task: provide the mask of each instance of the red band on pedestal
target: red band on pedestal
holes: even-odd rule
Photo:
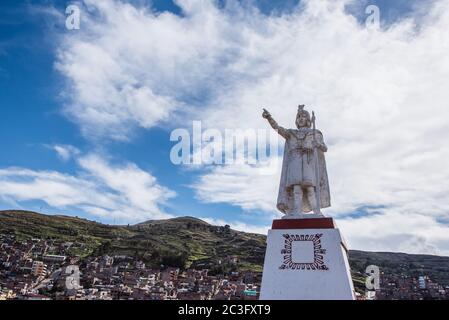
[[[273,220],[272,229],[331,229],[335,228],[335,226],[333,218],[307,218],[303,219],[285,219]]]

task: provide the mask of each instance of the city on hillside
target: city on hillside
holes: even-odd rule
[[[71,242],[58,242],[53,240],[33,238],[26,240],[18,240],[15,236],[0,234],[0,300],[255,300],[259,298],[262,274],[259,272],[239,271],[237,267],[239,262],[237,257],[231,256],[222,261],[218,261],[216,266],[198,263],[192,267],[184,270],[168,266],[162,266],[158,269],[151,268],[135,257],[123,255],[112,256],[108,255],[91,256],[81,259],[74,253],[83,251],[82,245]],[[449,286],[440,285],[424,274],[416,278],[402,275],[389,275],[381,273],[380,289],[374,291],[358,292],[357,299],[412,300],[449,299]],[[221,268],[234,271],[220,273],[216,271],[221,264],[232,268]]]

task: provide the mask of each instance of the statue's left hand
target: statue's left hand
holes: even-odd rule
[[[324,152],[328,151],[327,150],[327,147],[323,144],[317,141],[313,141],[312,143],[312,147],[315,148],[319,149]]]

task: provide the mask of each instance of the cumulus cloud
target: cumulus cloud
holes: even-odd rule
[[[216,167],[212,169],[209,173],[201,175],[198,179],[192,186],[196,191],[198,199],[205,202],[214,203],[220,202],[233,204],[247,210],[255,210],[259,209],[268,212],[273,211],[273,206],[276,202],[277,192],[279,185],[279,176],[265,175],[261,174],[261,169],[264,167],[242,164],[240,165],[231,165]],[[279,172],[278,167],[275,171]]]
[[[157,219],[171,217],[159,207],[176,194],[172,191],[159,185],[152,175],[133,164],[119,165],[113,165],[97,155],[92,154],[79,158],[79,163],[81,170],[78,175],[72,175],[51,171],[37,171],[20,168],[8,168],[0,170],[0,194],[3,199],[8,199],[19,204],[25,201],[41,200],[54,209],[74,211],[100,217],[108,221],[114,220],[118,223],[140,222],[146,219]]]
[[[79,159],[80,166],[85,169],[91,179],[119,194],[121,199],[126,203],[131,204],[127,212],[122,213],[124,217],[129,213],[131,217],[142,218],[146,215],[153,218],[167,216],[159,209],[159,205],[175,195],[174,192],[158,184],[156,178],[148,172],[142,170],[134,164],[130,163],[124,166],[112,166],[103,159],[97,155],[90,155]],[[140,217],[131,212],[135,209]]]
[[[449,2],[442,0],[416,5],[416,20],[412,12],[408,17],[377,30],[367,29],[345,10],[350,0],[306,0],[291,12],[270,16],[263,15],[251,6],[243,7],[231,0],[221,9],[211,1],[189,0],[176,0],[183,12],[181,16],[156,12],[119,1],[107,0],[98,1],[84,0],[87,13],[80,33],[67,36],[59,47],[57,68],[67,79],[67,101],[66,110],[88,136],[128,139],[132,128],[185,124],[186,120],[201,119],[205,128],[264,128],[268,126],[260,116],[262,106],[267,107],[282,126],[293,126],[297,103],[305,103],[318,114],[318,126],[324,133],[329,149],[327,158],[333,206],[326,213],[343,218],[347,235],[355,246],[396,250],[413,247],[415,229],[422,228],[421,240],[428,241],[430,246],[449,246],[447,242],[432,237],[429,231],[442,229],[446,225],[436,222],[446,218],[449,207],[449,169],[446,164],[449,150],[445,135],[449,127],[448,88],[449,66]],[[274,214],[279,173],[263,177],[251,166],[217,167],[204,171],[193,184],[199,199],[208,202],[223,202],[237,205],[245,209],[257,209]],[[401,219],[409,219],[404,228],[385,234],[377,247],[370,245],[371,238],[357,235],[370,224],[379,228],[388,221],[395,221],[395,227]],[[377,215],[351,218],[347,216],[361,207],[382,206]],[[392,236],[399,244],[388,241]],[[429,223],[418,224],[423,219]]]
[[[149,128],[169,119],[175,109],[188,108],[187,99],[193,100],[214,85],[208,83],[212,80],[214,66],[218,67],[221,63],[215,55],[221,51],[223,42],[213,29],[205,28],[208,18],[189,14],[190,18],[184,20],[170,13],[157,13],[119,1],[103,1],[84,0],[83,25],[79,33],[65,37],[59,48],[56,67],[68,80],[68,86],[65,94],[68,100],[66,110],[67,114],[79,124],[86,135],[92,137],[105,136],[115,139],[128,139],[134,126]],[[195,12],[195,2],[183,1],[183,7],[188,11]],[[207,2],[202,2],[200,7],[215,11],[218,15],[218,9]],[[215,24],[214,17],[211,17],[211,23]]]
[[[354,249],[358,249],[374,251],[386,251],[388,250],[401,252],[449,255],[449,238],[447,235],[447,225],[439,223],[431,217],[420,214],[412,213],[398,213],[394,211],[391,211],[376,215],[338,220],[338,225],[341,229],[349,244]]]

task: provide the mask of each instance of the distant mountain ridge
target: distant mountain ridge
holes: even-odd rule
[[[239,268],[261,272],[263,264],[266,236],[258,234],[252,234],[233,230],[226,226],[214,226],[196,217],[181,217],[163,220],[152,220],[129,226],[108,225],[76,217],[56,215],[46,215],[34,212],[14,210],[0,211],[0,234],[13,235],[20,239],[33,238],[40,238],[74,242],[81,246],[75,247],[73,253],[83,258],[91,255],[116,254],[133,256],[157,268],[160,264],[181,267],[188,267],[192,265],[217,265],[217,261],[225,261],[231,257],[237,257],[239,261]],[[449,257],[385,252],[369,252],[352,250],[348,253],[355,282],[362,286],[364,279],[364,271],[367,266],[372,264],[380,267],[381,271],[390,274],[412,276],[427,275],[442,284],[449,285]]]

